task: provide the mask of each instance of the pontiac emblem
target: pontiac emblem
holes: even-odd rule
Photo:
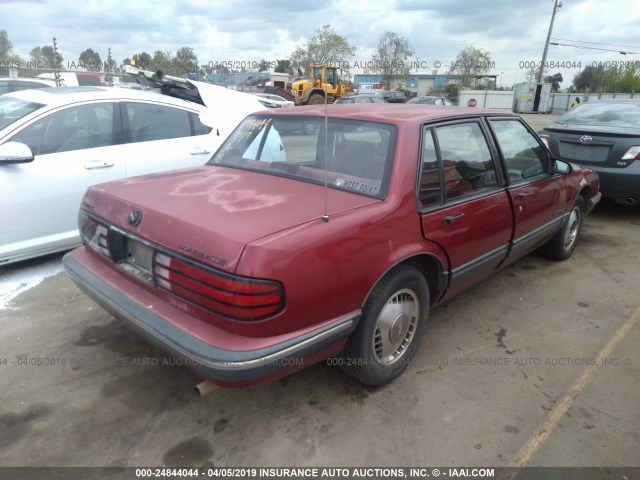
[[[141,221],[142,217],[142,212],[139,210],[131,210],[128,216],[128,221],[129,225],[133,226],[137,226]]]
[[[580,137],[580,142],[584,144],[587,144],[592,142],[592,137],[588,135],[584,135]]]

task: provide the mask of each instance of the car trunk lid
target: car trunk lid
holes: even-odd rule
[[[617,166],[617,163],[624,154],[626,150],[619,140],[628,138],[630,140],[637,137],[637,133],[631,132],[626,128],[586,127],[582,125],[553,125],[546,128],[545,132],[551,134],[557,143],[557,153],[560,158],[567,161],[588,165]]]
[[[255,240],[305,223],[322,221],[325,192],[323,186],[273,175],[225,167],[206,166],[131,178],[90,187],[83,202],[83,208],[96,217],[112,224],[115,228],[133,236],[227,271],[234,272],[245,245]],[[374,203],[381,200],[329,188],[327,194],[329,216]]]

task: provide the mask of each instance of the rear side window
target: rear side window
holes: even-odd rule
[[[161,105],[145,103],[130,102],[125,104],[130,128],[130,141],[134,143],[141,142],[161,140],[191,136],[192,132],[190,120],[190,112],[177,108]]]

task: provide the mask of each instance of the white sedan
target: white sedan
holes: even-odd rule
[[[168,77],[149,82],[162,87],[164,95],[156,92],[104,87],[69,87],[26,90],[0,96],[0,244],[0,265],[73,248],[81,243],[77,227],[77,215],[82,197],[88,186],[125,177],[204,164],[245,116],[266,107],[254,96],[207,84]]]

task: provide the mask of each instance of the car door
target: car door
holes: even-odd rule
[[[422,221],[424,239],[437,243],[446,253],[449,260],[447,296],[451,296],[488,275],[496,269],[506,257],[509,249],[513,225],[512,212],[508,195],[506,191],[496,153],[487,139],[487,131],[480,118],[424,127],[423,132],[418,199]]]
[[[28,145],[34,155],[34,161],[27,163],[2,166],[3,183],[2,188],[2,238],[0,244],[3,254],[9,252],[16,254],[27,251],[55,251],[58,247],[78,245],[77,218],[81,199],[88,186],[124,177],[124,163],[120,157],[117,142],[117,124],[114,113],[115,107],[114,102],[96,102],[72,105],[48,113],[20,129],[5,141],[15,141]]]
[[[542,244],[554,235],[561,226],[566,200],[566,192],[560,175],[553,172],[551,159],[546,149],[535,134],[517,117],[489,119],[489,121],[508,176],[508,191],[513,205],[515,225],[512,249],[509,255],[510,262],[528,253]]]
[[[167,170],[204,165],[221,144],[219,135],[200,121],[197,114],[193,111],[165,104],[127,101],[123,103],[123,123],[125,127],[125,139],[127,156],[126,177]]]

